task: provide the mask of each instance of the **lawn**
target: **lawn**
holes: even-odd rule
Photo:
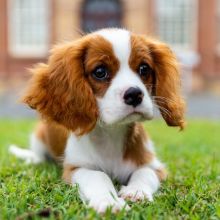
[[[103,216],[98,215],[91,209],[87,209],[81,202],[78,196],[76,187],[71,187],[62,182],[61,177],[61,168],[53,164],[46,163],[38,166],[27,166],[23,162],[8,154],[7,149],[8,145],[12,143],[22,146],[28,146],[28,140],[29,134],[34,126],[35,121],[27,120],[10,120],[2,119],[0,122],[0,219],[14,219],[18,217],[25,219],[29,218],[38,219],[40,215],[45,215],[50,214],[50,219],[141,219],[220,219],[220,122],[200,120],[190,120],[187,127],[184,132],[179,132],[178,129],[168,127],[160,120],[144,124],[146,128],[149,132],[156,145],[156,149],[159,156],[167,165],[169,172],[169,177],[167,181],[163,183],[161,189],[155,196],[154,202],[130,203],[132,208],[127,213],[123,211],[115,215],[108,212]]]

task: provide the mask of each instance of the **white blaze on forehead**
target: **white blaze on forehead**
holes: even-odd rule
[[[111,43],[113,48],[114,53],[118,60],[119,60],[121,65],[126,64],[128,64],[129,57],[131,52],[130,33],[129,31],[123,29],[119,29],[115,28],[116,29],[105,29],[95,32],[98,34],[103,37]]]
[[[138,74],[133,71],[129,65],[129,60],[131,52],[131,35],[129,31],[122,29],[102,29],[104,30],[97,31],[96,34],[101,36],[112,45],[114,55],[118,60],[120,64],[120,68],[112,80],[105,94],[102,98],[97,98],[101,120],[108,124],[113,124],[119,122],[134,112],[133,106],[126,105],[124,101],[124,94],[127,89],[131,87],[137,87],[141,89],[144,95],[143,101],[140,105],[135,108],[135,112],[138,112],[143,113],[144,117],[148,119],[151,119],[153,115],[153,106],[152,101],[146,88],[144,84]],[[138,114],[138,118],[131,118],[130,116],[131,121],[137,121],[140,117]]]

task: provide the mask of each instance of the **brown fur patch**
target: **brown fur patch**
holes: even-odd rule
[[[71,177],[73,172],[77,169],[79,168],[69,164],[65,164],[63,168],[63,172],[62,179],[67,183],[71,184],[72,182]]]
[[[94,40],[91,41],[86,53],[84,64],[85,68],[85,73],[88,79],[88,81],[95,95],[99,97],[102,97],[105,93],[109,86],[111,81],[116,74],[119,69],[120,64],[116,57],[115,57],[111,43],[110,43],[102,37],[100,36],[94,36]],[[107,69],[108,73],[108,78],[102,81],[100,81],[96,79],[92,76],[93,71],[100,65],[104,65]]]
[[[87,133],[95,126],[98,115],[98,110],[95,97],[89,84],[85,77],[84,70],[83,61],[86,51],[89,46],[90,37],[87,36],[79,40],[66,44],[55,47],[54,48],[47,64],[40,64],[32,70],[33,75],[30,83],[22,101],[38,111],[46,120],[55,122],[64,126],[79,135]]]
[[[131,67],[134,71],[137,70],[137,66],[142,62],[148,63],[153,70],[155,74],[156,84],[154,85],[156,94],[154,98],[156,103],[157,104],[164,119],[169,126],[178,126],[182,129],[184,126],[184,120],[185,104],[183,99],[180,94],[180,81],[179,66],[176,57],[167,45],[158,41],[154,39],[148,38],[146,36],[133,34],[131,38],[131,43],[132,51],[129,63]],[[149,78],[144,80],[145,85],[151,84],[153,80]]]
[[[124,145],[125,150],[124,155],[124,159],[127,160],[134,162],[137,166],[141,166],[143,165],[151,162],[154,156],[154,154],[146,149],[144,145],[144,142],[145,144],[147,140],[147,136],[143,127],[140,123],[133,123],[128,129]]]
[[[103,96],[110,84],[111,79],[114,77],[119,68],[119,62],[114,55],[112,45],[102,37],[94,34],[90,34],[72,42],[57,46],[53,48],[47,64],[40,64],[32,70],[32,79],[24,96],[22,101],[38,111],[46,120],[55,122],[64,126],[79,135],[87,133],[93,129],[96,123],[98,116],[98,110],[95,96]],[[95,80],[91,73],[100,65],[104,65],[108,68],[109,75],[108,79],[104,81]]]
[[[152,152],[148,151],[144,145],[147,141],[147,135],[141,123],[133,123],[129,128],[127,132],[127,137],[125,141],[125,148],[124,159],[127,160],[131,161],[137,165],[137,166],[141,166],[147,164],[148,164],[152,161],[155,156]],[[167,172],[164,168],[160,168],[156,170],[155,169],[156,174],[158,177],[160,181],[164,181],[167,177]]]
[[[149,74],[146,76],[140,76],[143,82],[150,93],[152,93],[153,89],[154,78],[153,65],[153,61],[151,55],[150,57],[150,52],[148,46],[138,37],[135,36],[137,35],[131,35],[131,53],[129,59],[129,65],[134,72],[138,74],[139,70],[139,66],[144,63],[148,64],[150,68],[149,70]]]
[[[69,131],[62,126],[52,123],[40,122],[37,127],[35,133],[37,137],[43,141],[46,145],[48,151],[53,158],[57,160],[61,160],[64,154],[64,151],[66,146],[66,142],[68,137]]]

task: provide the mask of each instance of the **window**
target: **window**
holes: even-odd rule
[[[82,16],[82,27],[83,31],[87,32],[91,32],[98,29],[108,27],[120,27],[121,25],[121,5],[119,1],[117,0],[86,0],[84,3],[83,7]]]
[[[39,57],[44,56],[47,52],[49,44],[49,0],[10,0],[8,6],[9,18],[8,16],[9,22],[9,50],[11,54],[15,56],[34,57]]]
[[[172,45],[176,49],[191,49],[194,45],[194,41],[196,37],[196,29],[195,24],[197,17],[197,10],[196,0],[157,0],[158,30],[158,34],[162,40]]]

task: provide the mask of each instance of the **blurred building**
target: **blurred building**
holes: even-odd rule
[[[162,40],[170,44],[184,66],[184,70],[185,77],[189,82],[190,87],[197,89],[200,84],[205,85],[220,80],[220,0],[117,0],[0,0],[0,78],[7,78],[20,76],[23,77],[26,73],[25,69],[35,63],[47,59],[48,51],[52,44],[79,37],[81,32],[89,32],[104,27],[125,27],[135,32],[157,36]],[[192,69],[194,74],[190,75]]]

